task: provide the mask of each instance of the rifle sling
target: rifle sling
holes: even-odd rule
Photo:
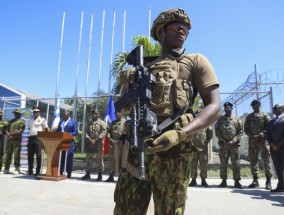
[[[157,126],[157,129],[159,133],[160,133],[169,126],[176,122],[183,113],[185,113],[185,111],[187,107],[184,107],[184,108],[176,112],[171,116],[166,119],[161,123]]]

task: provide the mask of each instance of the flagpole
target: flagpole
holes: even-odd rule
[[[99,104],[100,92],[100,80],[101,76],[102,60],[102,55],[103,45],[104,29],[104,24],[105,14],[105,10],[103,10],[102,25],[101,39],[100,50],[100,59],[99,64],[98,79],[98,87],[97,98],[96,109],[99,109],[99,105],[98,107]]]
[[[79,61],[80,57],[81,43],[82,37],[83,23],[84,17],[84,13],[82,10],[81,17],[81,22],[80,26],[79,41],[78,47],[77,62],[77,67],[76,76],[75,89],[74,98],[73,113],[73,117],[76,121],[77,119],[77,114],[78,98],[78,85],[79,69]]]
[[[150,35],[151,21],[151,3],[149,6],[149,11],[148,24],[148,36],[150,42]]]
[[[126,21],[126,9],[124,9],[124,13],[123,26],[123,35],[122,48],[122,52],[126,51],[125,50],[125,35]]]
[[[61,62],[62,47],[63,43],[64,30],[65,16],[65,12],[63,12],[62,24],[61,35],[60,45],[59,54],[58,64],[57,73],[56,91],[56,94],[55,95],[57,99],[59,96],[59,78],[60,76]]]
[[[58,125],[60,117],[59,97],[59,79],[60,77],[61,61],[62,48],[63,42],[64,30],[65,16],[65,12],[63,12],[62,24],[61,35],[60,43],[59,54],[58,62],[57,73],[56,89],[55,94],[55,98],[54,113],[54,117],[51,128],[53,129],[54,128]]]
[[[87,104],[88,90],[89,75],[90,65],[90,60],[91,52],[92,40],[93,22],[94,13],[92,12],[91,18],[90,31],[89,41],[88,56],[87,65],[86,76],[85,93],[84,105],[83,116],[83,124],[82,129],[83,133],[82,138],[81,152],[83,153],[84,152],[85,138],[85,133],[86,117]]]
[[[115,24],[116,11],[114,11],[113,15],[113,19],[112,34],[111,50],[110,63],[109,79],[108,88],[108,93],[110,96],[111,92],[111,77],[112,71],[111,73],[112,69],[113,55],[114,38],[114,34]]]

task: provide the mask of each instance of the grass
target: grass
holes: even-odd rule
[[[208,172],[208,177],[220,177],[220,171],[219,166],[214,166],[216,167],[209,167]],[[250,167],[244,166],[245,167],[241,167],[240,172],[241,177],[248,178],[252,178],[252,176],[251,172]],[[265,177],[265,174],[263,170],[259,170],[259,174],[258,175],[261,179],[261,177]],[[232,168],[228,168],[228,177],[232,178],[231,177],[233,176],[233,173],[231,169]]]

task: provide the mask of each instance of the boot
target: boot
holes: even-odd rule
[[[90,178],[90,171],[87,171],[85,175],[82,177],[80,178],[83,180],[91,179]]]
[[[102,173],[98,173],[98,177],[97,177],[96,181],[102,181]]]
[[[19,167],[16,167],[14,173],[13,171],[13,175],[19,175],[20,174],[20,170]]]
[[[267,190],[271,190],[272,188],[271,183],[271,179],[272,178],[268,177],[266,179],[266,184],[265,189]]]
[[[242,189],[244,187],[240,184],[239,180],[235,180],[234,187],[237,188]]]
[[[191,187],[193,187],[197,185],[196,178],[192,178],[192,179],[188,186]]]
[[[251,188],[255,188],[259,187],[258,177],[256,176],[253,177],[253,182],[247,187]]]
[[[114,182],[114,178],[113,175],[110,175],[108,179],[104,181],[107,182]]]
[[[222,188],[227,187],[227,183],[226,179],[222,179],[222,181],[220,185],[218,187]]]
[[[206,187],[208,187],[208,185],[205,178],[202,178],[201,186]]]

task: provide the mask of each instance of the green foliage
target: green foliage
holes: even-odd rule
[[[209,165],[207,175],[208,173],[208,177],[220,177],[220,172],[219,165]],[[240,173],[241,177],[248,178],[252,178],[252,176],[251,171],[249,166],[241,166]],[[233,174],[231,168],[228,168],[228,178],[232,178],[233,176]],[[259,174],[258,175],[260,178],[265,177],[265,174],[263,170],[259,170]]]
[[[114,61],[112,67],[112,76],[114,77],[115,81],[112,91],[113,94],[119,94],[121,89],[120,74],[125,70],[128,65],[126,61],[126,58],[129,53],[130,52],[120,52],[115,55]],[[148,37],[144,36],[137,36],[133,38],[132,44],[133,48],[139,45],[143,45],[144,51],[144,56],[158,56],[160,52],[161,47],[157,42],[153,45],[150,41]]]

